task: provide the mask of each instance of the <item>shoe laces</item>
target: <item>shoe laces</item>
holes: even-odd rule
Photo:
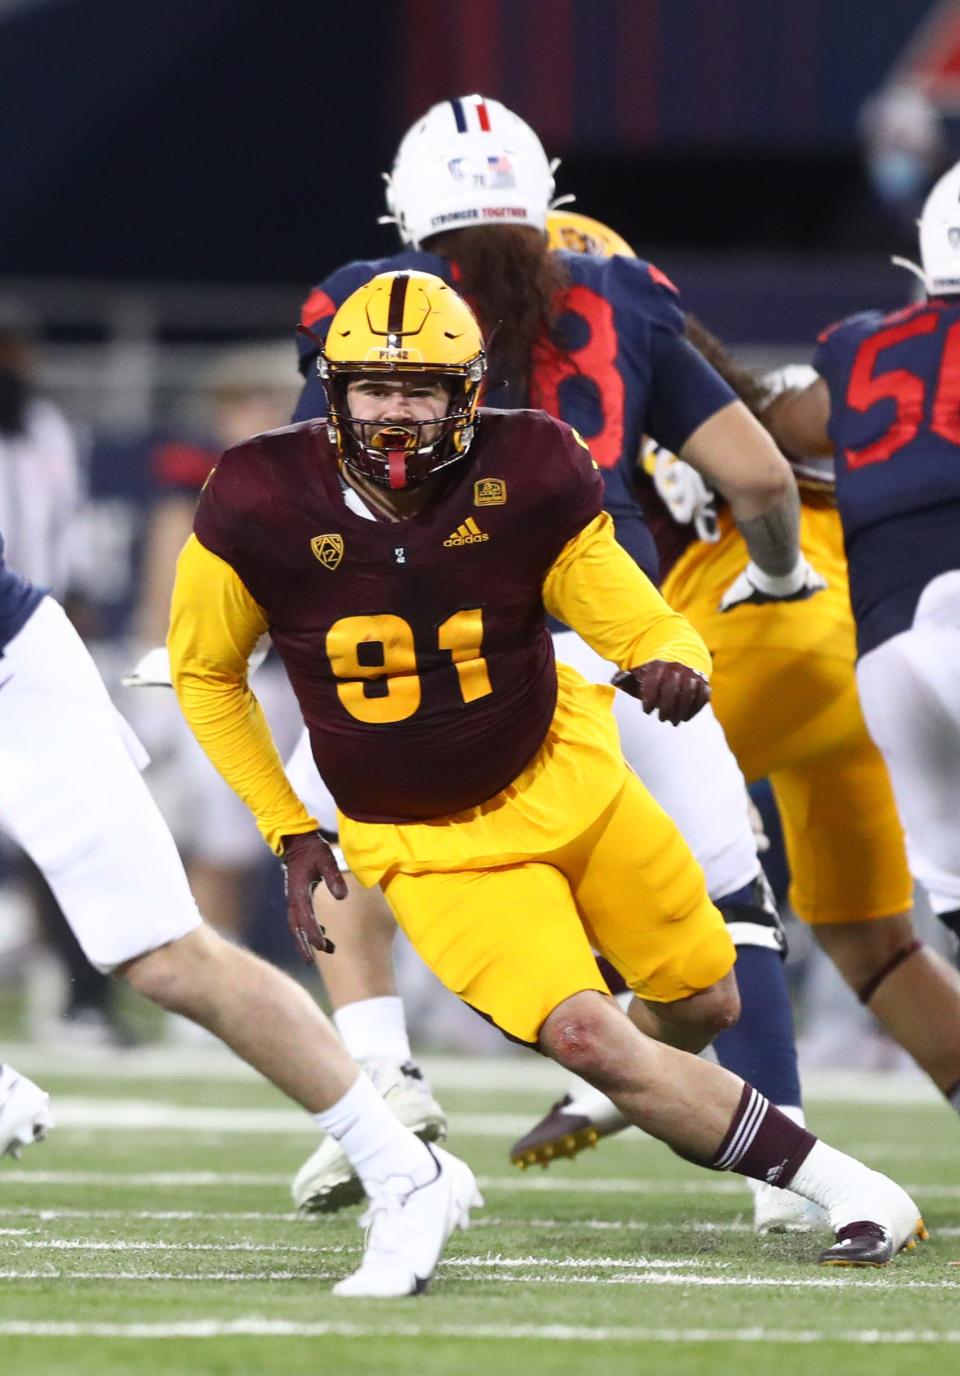
[[[856,1238],[869,1237],[881,1242],[887,1241],[889,1231],[881,1225],[872,1221],[855,1221],[843,1227],[836,1232],[836,1242],[842,1242]]]

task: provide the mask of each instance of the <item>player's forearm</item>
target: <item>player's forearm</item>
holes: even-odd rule
[[[187,722],[202,748],[229,785],[250,808],[266,841],[279,854],[281,836],[313,829],[316,825],[290,786],[260,705],[247,683],[248,660],[260,636],[268,629],[266,617],[233,568],[191,536],[179,557],[167,641],[172,682]]]
[[[250,809],[265,840],[278,855],[282,850],[280,837],[316,829],[317,824],[292,790],[259,702],[245,683],[212,677],[208,669],[201,670],[182,662],[171,663],[173,684],[185,718],[197,740],[218,772]]]
[[[686,441],[678,455],[696,469],[707,482],[727,500],[735,522],[746,540],[752,561],[766,574],[776,578],[793,570],[799,558],[799,494],[790,466],[764,429],[742,403],[736,400],[709,418]]]
[[[744,515],[731,503],[732,514],[746,543],[752,562],[772,578],[790,574],[800,558],[799,536],[800,524],[800,504],[799,493],[794,482],[781,501],[756,514]],[[753,511],[753,503],[747,509]]]
[[[568,543],[544,581],[544,600],[548,610],[579,633],[596,652],[621,668],[631,668],[655,659],[684,664],[708,674],[712,663],[704,642],[686,619],[671,609],[650,581],[614,539],[611,517],[604,514]]]

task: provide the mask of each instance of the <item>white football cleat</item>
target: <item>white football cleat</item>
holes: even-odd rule
[[[748,1178],[746,1182],[754,1198],[754,1231],[761,1236],[771,1233],[806,1232],[828,1227],[828,1221],[825,1211],[813,1202],[791,1191]]]
[[[333,1294],[340,1297],[363,1298],[394,1298],[424,1293],[437,1266],[446,1243],[456,1228],[466,1229],[470,1222],[470,1208],[484,1205],[472,1171],[464,1162],[439,1148],[426,1146],[436,1163],[436,1175],[424,1185],[412,1186],[408,1177],[392,1177],[373,1196],[359,1223],[367,1228],[363,1260],[358,1270],[333,1286]]]
[[[400,1122],[425,1142],[443,1142],[447,1135],[447,1121],[443,1110],[433,1097],[430,1084],[413,1060],[402,1063],[384,1058],[370,1058],[359,1063]],[[301,1167],[290,1187],[294,1203],[304,1214],[329,1213],[364,1200],[364,1190],[340,1145],[333,1137],[327,1137]]]
[[[837,1241],[817,1257],[820,1264],[842,1266],[880,1266],[888,1264],[899,1251],[914,1251],[917,1242],[927,1239],[928,1234],[918,1207],[906,1191],[889,1178],[878,1172],[865,1170],[862,1178],[857,1179],[830,1208],[829,1217]]]
[[[0,1158],[8,1155],[16,1159],[20,1156],[22,1148],[42,1140],[54,1123],[49,1104],[49,1095],[32,1082],[9,1066],[0,1065]]]

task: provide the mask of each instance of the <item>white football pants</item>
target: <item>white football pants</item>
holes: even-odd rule
[[[865,654],[857,665],[858,686],[866,727],[886,760],[906,838],[911,873],[926,889],[935,912],[945,912],[960,908],[960,571],[952,571],[931,581],[920,598],[912,627]]]
[[[0,826],[26,851],[44,875],[88,960],[104,972],[190,932],[201,923],[177,850],[139,771],[149,760],[138,739],[114,707],[90,655],[59,605],[47,596],[0,656]]]
[[[739,890],[757,876],[759,869],[755,839],[749,821],[745,781],[709,704],[690,722],[674,727],[644,713],[640,702],[623,692],[615,693],[615,711],[625,758],[669,816],[673,818],[705,873],[709,894],[716,899]],[[286,766],[294,789],[327,832],[337,831],[335,803],[315,768],[308,736],[304,731]],[[572,630],[553,634],[556,658],[577,670],[591,682],[608,683],[616,667],[600,657]],[[764,945],[770,937],[766,929],[758,929]]]

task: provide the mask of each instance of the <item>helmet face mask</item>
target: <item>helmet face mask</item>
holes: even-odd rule
[[[480,386],[485,370],[483,340],[476,320],[466,303],[441,279],[425,273],[395,272],[378,275],[346,300],[335,315],[317,365],[328,400],[327,430],[344,466],[369,481],[394,490],[413,487],[466,455],[476,430]]]
[[[447,230],[487,224],[526,225],[543,231],[554,190],[554,163],[549,162],[537,135],[526,122],[495,100],[473,95],[438,103],[413,125],[401,142],[390,174],[385,174],[388,221],[395,221],[404,243],[418,248],[424,239]]]

